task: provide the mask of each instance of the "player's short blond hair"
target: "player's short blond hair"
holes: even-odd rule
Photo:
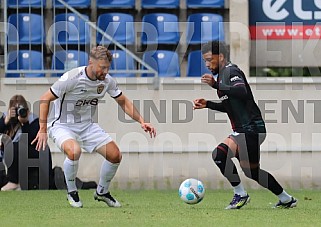
[[[91,49],[90,56],[92,58],[98,60],[102,59],[103,60],[108,60],[110,63],[112,60],[112,55],[108,49],[106,47],[102,46],[96,46]]]

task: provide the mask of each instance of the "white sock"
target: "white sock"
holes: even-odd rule
[[[76,182],[76,177],[78,169],[78,165],[79,161],[77,160],[78,161],[70,160],[67,156],[64,162],[64,173],[67,186],[67,190],[68,192],[77,191]]]
[[[97,187],[97,193],[102,194],[104,194],[108,192],[109,186],[111,181],[115,175],[119,165],[119,163],[112,163],[106,160],[105,160],[102,165],[100,174],[100,178],[99,183]]]
[[[241,196],[242,197],[246,196],[247,194],[247,193],[244,188],[242,184],[241,182],[240,184],[232,188],[234,188],[234,194],[237,194]]]
[[[291,201],[292,197],[293,196],[290,196],[286,191],[285,193],[284,189],[282,193],[278,195],[278,197],[282,203],[286,203]]]

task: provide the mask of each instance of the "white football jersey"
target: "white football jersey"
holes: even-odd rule
[[[85,70],[86,66],[82,66],[71,70],[65,73],[51,86],[50,91],[58,98],[54,101],[54,105],[49,116],[48,123],[48,127],[52,127],[56,124],[64,125],[76,130],[84,130],[90,123],[94,122],[95,113],[101,99],[105,96],[106,92],[112,97],[115,98],[119,97],[122,93],[118,87],[116,81],[108,74],[104,81],[96,80],[91,80],[87,75]]]

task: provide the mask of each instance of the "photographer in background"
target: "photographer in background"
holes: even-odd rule
[[[35,149],[36,145],[31,145],[31,143],[35,138],[39,129],[39,118],[30,111],[25,98],[21,95],[15,95],[10,99],[8,112],[3,114],[0,119],[0,134],[2,134],[1,145],[1,152],[3,156],[3,161],[7,168],[7,184],[2,187],[0,191],[5,191],[25,189],[39,189],[40,180],[40,175],[46,176],[48,188],[53,184],[52,180],[53,178],[51,154],[49,148],[46,151],[44,162],[40,159],[36,167],[27,163],[31,161],[29,160],[39,159],[39,152]],[[22,172],[24,176],[26,174],[22,171],[29,169],[28,170],[28,179],[24,179],[20,176]],[[19,175],[19,168],[22,168]],[[20,152],[28,152],[23,154]],[[20,184],[25,181],[27,183]]]

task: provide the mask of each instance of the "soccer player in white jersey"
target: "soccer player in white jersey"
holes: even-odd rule
[[[107,93],[119,104],[126,114],[141,124],[142,129],[152,137],[156,137],[156,130],[151,124],[146,123],[133,104],[122,92],[118,87],[116,82],[108,73],[112,59],[111,53],[103,46],[92,47],[88,66],[78,67],[67,72],[56,82],[52,85],[50,89],[41,96],[40,109],[40,129],[35,139],[32,143],[36,143],[36,150],[44,150],[47,143],[47,132],[58,147],[66,154],[66,158],[64,162],[64,172],[67,185],[67,199],[72,207],[82,207],[82,203],[79,198],[75,180],[78,168],[78,164],[81,153],[81,149],[91,152],[97,152],[105,158],[101,168],[99,183],[94,195],[94,200],[103,201],[110,207],[120,207],[121,205],[116,199],[112,197],[109,191],[109,185],[115,174],[120,163],[122,156],[118,147],[109,134],[104,131],[98,124],[94,123],[92,119],[100,99]],[[54,107],[53,116],[48,117],[50,101],[54,101]]]

